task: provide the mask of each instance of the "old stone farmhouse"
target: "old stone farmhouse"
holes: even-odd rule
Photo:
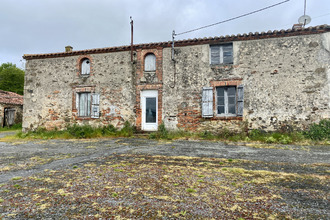
[[[15,124],[20,123],[22,122],[23,104],[23,96],[15,93],[6,91],[0,90],[0,119],[1,127],[9,127]]]
[[[323,25],[314,27],[206,38],[175,41],[173,56],[171,42],[152,43],[129,46],[114,47],[76,51],[70,47],[66,47],[66,52],[43,54],[24,55],[26,63],[23,130],[32,130],[41,126],[48,129],[65,127],[67,123],[89,124],[95,126],[112,124],[120,128],[126,120],[141,130],[156,130],[162,122],[168,129],[182,129],[196,131],[204,130],[215,131],[224,128],[236,130],[242,128],[243,124],[250,129],[276,130],[285,127],[299,128],[303,129],[312,123],[330,116],[330,25]],[[133,62],[131,58],[131,48],[133,55]]]

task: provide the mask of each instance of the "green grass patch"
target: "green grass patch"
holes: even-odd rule
[[[9,127],[0,127],[0,132],[11,131],[18,130],[22,130],[22,123],[17,123],[19,124],[15,124]]]
[[[34,131],[30,131],[25,133],[21,132],[17,133],[17,137],[21,138],[34,139],[84,139],[104,137],[129,137],[133,136],[136,131],[134,126],[130,125],[129,121],[125,123],[122,129],[117,129],[112,125],[105,126],[101,127],[93,127],[89,125],[76,125],[78,124],[69,125],[63,130],[59,130],[55,128],[54,130],[47,130],[41,127]]]

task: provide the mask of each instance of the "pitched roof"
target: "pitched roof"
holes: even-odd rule
[[[0,103],[6,104],[10,104],[23,105],[23,96],[13,92],[11,92],[0,90]]]
[[[251,33],[245,34],[247,33],[242,34],[221,36],[217,37],[188,39],[184,40],[175,41],[175,45],[179,47],[184,46],[206,44],[213,44],[225,42],[241,41],[261,39],[286,37],[304,35],[318,34],[328,32],[330,32],[330,26],[325,24],[313,27],[292,29],[282,30],[277,30],[258,33],[260,32]],[[101,53],[117,52],[122,51],[127,51],[131,50],[131,46],[120,46],[118,47],[111,47],[81,50],[65,52],[42,54],[26,54],[22,57],[27,60],[35,59],[50,58],[71,56]],[[146,49],[160,47],[171,47],[172,41],[166,42],[153,43],[139,44],[132,45],[134,50],[139,49]]]

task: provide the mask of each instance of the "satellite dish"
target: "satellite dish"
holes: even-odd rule
[[[307,15],[305,15],[301,16],[298,20],[299,24],[303,25],[304,26],[310,23],[311,21],[311,17]]]

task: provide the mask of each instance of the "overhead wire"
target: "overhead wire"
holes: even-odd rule
[[[198,28],[183,32],[177,34],[175,33],[173,34],[177,36],[180,35],[192,32],[206,28],[213,26],[230,21],[250,15],[264,10],[277,6],[290,1],[291,0],[286,0],[281,2],[262,8],[248,13],[235,17],[222,21],[212,24],[204,26]]]

